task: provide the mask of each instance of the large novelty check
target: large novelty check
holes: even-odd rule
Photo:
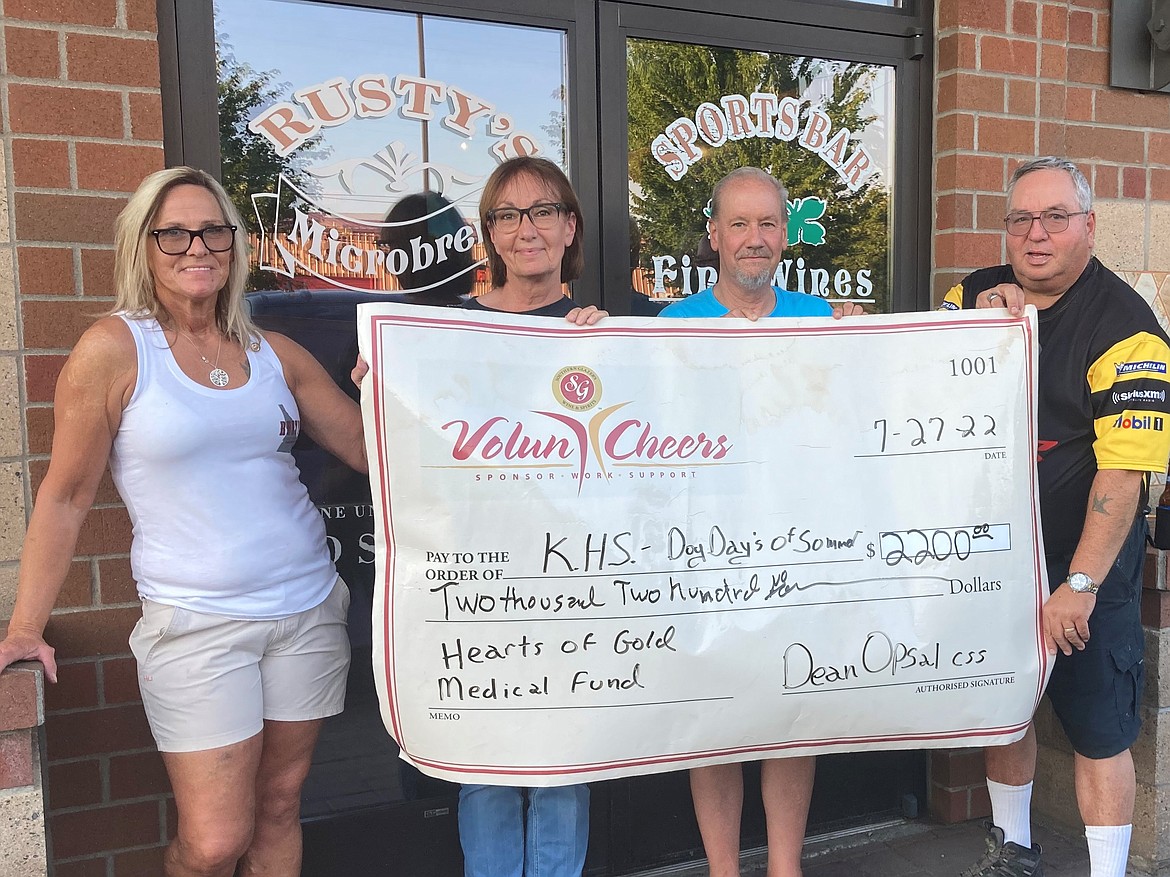
[[[384,719],[407,759],[429,774],[458,781],[558,784],[758,757],[864,749],[985,745],[1018,738],[1038,701],[1047,667],[1038,620],[1045,593],[1035,481],[1034,322],[995,312],[759,321],[608,319],[587,330],[555,320],[388,305],[362,305],[358,345],[371,367],[362,397],[374,498],[376,555],[374,662]]]

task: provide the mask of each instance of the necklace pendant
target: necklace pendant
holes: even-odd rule
[[[217,367],[212,369],[209,375],[209,379],[214,386],[222,388],[228,385],[230,379],[228,373],[222,369]]]

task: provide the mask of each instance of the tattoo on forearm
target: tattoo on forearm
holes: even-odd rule
[[[1094,494],[1092,498],[1092,512],[1100,514],[1110,516],[1111,512],[1107,508],[1107,504],[1113,499],[1106,494],[1098,495]]]

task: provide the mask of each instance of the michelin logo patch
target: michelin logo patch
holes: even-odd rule
[[[1150,372],[1162,374],[1167,374],[1167,366],[1165,362],[1151,361],[1141,361],[1139,362],[1133,362],[1115,363],[1116,375],[1121,376],[1131,374],[1138,372]]]

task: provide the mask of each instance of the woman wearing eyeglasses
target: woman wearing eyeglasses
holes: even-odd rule
[[[131,563],[144,614],[131,635],[145,711],[171,781],[178,812],[177,834],[165,854],[165,874],[175,876],[259,873],[292,877],[301,873],[300,795],[322,718],[342,711],[349,652],[345,623],[349,595],[330,561],[321,519],[300,480],[290,451],[301,429],[354,469],[366,470],[359,410],[306,351],[282,336],[255,328],[242,306],[248,263],[239,217],[221,186],[201,170],[179,167],[147,176],[119,216],[115,231],[116,308],[83,334],[63,368],[55,394],[55,431],[50,466],[38,494],[24,544],[18,594],[7,638],[0,645],[0,669],[16,660],[40,660],[55,682],[54,652],[42,635],[107,462],[133,524]]]
[[[578,278],[583,266],[582,245],[583,221],[578,199],[564,173],[552,161],[524,156],[504,162],[489,177],[480,200],[480,220],[485,235],[492,290],[465,303],[467,309],[564,318],[578,325],[594,324],[607,313],[592,306],[580,308],[564,295],[562,284]],[[583,784],[533,788],[465,784],[461,787],[458,821],[467,877],[581,877],[588,841],[589,789]]]

